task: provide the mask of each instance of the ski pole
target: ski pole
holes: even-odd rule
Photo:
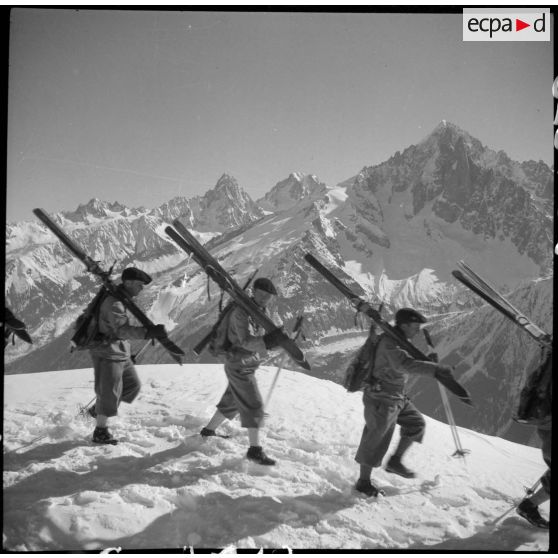
[[[96,394],[88,403],[79,407],[80,409],[78,416],[81,415],[85,415],[85,414],[89,408],[96,400],[96,396],[97,398]]]
[[[265,410],[268,406],[269,402],[280,373],[284,366],[286,359],[288,355],[285,352],[282,357],[276,372],[271,386],[264,405]],[[294,336],[293,340],[296,341],[299,336],[302,332],[301,326],[303,319],[302,315],[297,318],[293,330]]]
[[[445,388],[438,383],[438,385],[444,409],[456,448],[456,450],[451,456],[463,457],[471,451],[463,449],[459,436],[456,424]],[[435,348],[429,332],[426,328],[423,328],[423,334],[428,345],[433,349]]]
[[[459,436],[457,428],[450,405],[447,393],[444,387],[438,384],[442,400],[443,405],[450,428],[454,442],[456,447],[456,451],[451,456],[464,457],[468,453],[470,453],[470,450],[463,449]]]

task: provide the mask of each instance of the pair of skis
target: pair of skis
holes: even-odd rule
[[[174,228],[170,226],[165,227],[165,232],[178,246],[191,256],[194,260],[213,281],[233,299],[235,303],[251,316],[254,321],[268,333],[279,329],[246,292],[232,278],[221,265],[179,220],[175,220],[173,224]],[[289,354],[292,359],[300,366],[306,370],[310,370],[310,365],[294,340],[285,332],[281,330],[277,332],[278,345]]]
[[[203,351],[217,331],[221,323],[232,310],[235,304],[234,298],[227,303],[227,305],[220,311],[218,319],[212,327],[210,331],[193,349],[194,353],[199,356]],[[256,275],[258,270],[255,270],[249,277],[241,289],[246,290]]]
[[[463,261],[459,261],[458,265],[460,269],[452,271],[452,274],[456,279],[499,311],[507,318],[529,334],[534,340],[544,347],[551,348],[552,344],[551,336],[536,325],[520,311],[516,308],[490,284],[474,271]]]
[[[398,345],[409,353],[414,358],[418,360],[427,361],[431,360],[416,347],[385,320],[382,317],[379,311],[375,309],[366,301],[357,295],[311,254],[307,253],[304,257],[307,262],[345,296],[348,298],[357,311],[365,314],[369,317],[388,335],[395,340]],[[441,377],[436,379],[451,391],[463,402],[472,406],[472,402],[468,391],[455,380],[451,381]]]
[[[113,282],[110,277],[111,270],[107,271],[103,270],[100,265],[84,252],[81,247],[62,230],[44,210],[37,208],[32,211],[58,238],[74,256],[78,258],[86,267],[87,271],[97,276],[102,282],[104,287],[112,296],[121,301],[127,310],[145,327],[149,329],[155,326],[153,323],[134,302],[130,296]],[[182,364],[182,358],[185,352],[179,347],[166,335],[157,338],[157,340],[177,363]]]

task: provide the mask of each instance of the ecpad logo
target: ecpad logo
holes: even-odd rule
[[[515,18],[515,29],[511,18],[486,18],[478,19],[474,17],[469,19],[468,24],[469,31],[474,32],[488,32],[491,39],[494,33],[500,31],[505,32],[516,31],[520,31],[531,26],[532,25],[518,18]],[[544,32],[546,27],[545,14],[542,14],[542,16],[534,21],[533,27],[536,32]]]
[[[549,8],[509,9],[497,10],[493,9],[463,9],[463,41],[550,41],[550,15]]]

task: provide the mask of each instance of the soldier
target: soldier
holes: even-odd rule
[[[228,347],[225,357],[225,372],[229,383],[217,406],[217,410],[207,425],[199,433],[204,437],[215,436],[217,427],[223,423],[225,419],[232,419],[239,413],[242,426],[248,429],[249,447],[246,455],[248,459],[263,465],[274,465],[275,461],[266,455],[260,444],[259,431],[263,423],[264,412],[262,398],[256,382],[255,372],[261,361],[261,356],[278,345],[277,340],[281,330],[277,329],[267,334],[253,322],[252,318],[240,306],[235,306],[229,316],[227,328]],[[253,300],[264,312],[272,297],[277,295],[277,291],[271,280],[262,277],[255,280],[253,287]]]
[[[409,374],[419,374],[433,377],[437,375],[452,376],[450,368],[436,363],[416,360],[397,344],[393,338],[387,335],[381,335],[376,347],[375,358],[371,376],[367,378],[363,395],[365,425],[355,459],[360,465],[360,477],[355,486],[356,490],[368,496],[377,496],[381,491],[370,481],[372,469],[380,466],[390,444],[396,424],[400,425],[400,441],[395,451],[386,464],[387,471],[410,479],[416,474],[402,463],[402,457],[413,442],[421,442],[425,431],[425,422],[423,417],[410,400],[406,392],[406,385]],[[418,312],[409,308],[401,308],[395,315],[396,329],[408,339],[412,339],[420,330],[420,326],[428,320]]]
[[[88,412],[96,419],[96,427],[94,431],[92,441],[99,444],[116,444],[117,440],[110,433],[107,426],[108,418],[116,416],[121,401],[131,403],[139,393],[141,384],[131,356],[129,339],[149,339],[161,337],[166,333],[163,324],[158,324],[149,329],[130,325],[125,305],[115,297],[109,294],[100,305],[98,328],[102,342],[90,350],[94,368],[96,403]],[[117,288],[122,290],[130,297],[136,297],[152,279],[148,274],[134,267],[124,269],[121,277],[122,282]]]

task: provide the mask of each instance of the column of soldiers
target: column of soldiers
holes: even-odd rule
[[[433,377],[437,374],[451,374],[451,369],[437,362],[416,360],[388,335],[382,335],[376,346],[373,377],[368,378],[363,391],[364,427],[355,458],[361,470],[354,489],[367,497],[376,497],[383,492],[371,481],[373,468],[380,467],[390,446],[396,425],[400,425],[400,439],[384,467],[389,473],[412,479],[416,474],[401,461],[411,445],[422,441],[425,430],[425,420],[409,398],[407,387],[409,376],[417,374]],[[241,425],[248,430],[249,447],[246,454],[246,458],[260,465],[271,466],[277,462],[265,453],[260,443],[260,432],[264,419],[264,408],[255,373],[267,352],[277,347],[279,330],[268,333],[256,325],[248,313],[236,305],[230,313],[227,326],[228,347],[224,367],[228,385],[219,402],[214,415],[200,433],[203,438],[218,436],[216,429],[225,421],[239,416]],[[95,444],[117,444],[108,427],[108,418],[116,416],[121,402],[132,403],[140,391],[140,381],[132,359],[129,339],[156,339],[165,331],[162,324],[149,328],[131,325],[127,311],[122,302],[112,296],[107,296],[102,303],[99,314],[99,330],[103,337],[102,343],[90,350],[94,371],[96,402],[87,412],[97,421],[92,440]],[[543,457],[549,468],[542,478],[542,486],[537,492],[521,502],[517,509],[519,514],[537,527],[548,529],[550,523],[540,515],[538,506],[550,497],[551,413],[538,429],[543,445]],[[406,339],[413,339],[427,320],[422,314],[411,308],[402,308],[395,313],[395,327]],[[152,281],[148,273],[130,266],[123,271],[119,288],[125,290],[130,297],[135,297]],[[252,299],[263,312],[278,292],[271,280],[261,277],[254,282]],[[5,339],[11,323],[21,331],[24,325],[12,317],[5,320]],[[545,363],[550,375],[552,367],[552,352]],[[552,383],[549,379],[549,398]]]

